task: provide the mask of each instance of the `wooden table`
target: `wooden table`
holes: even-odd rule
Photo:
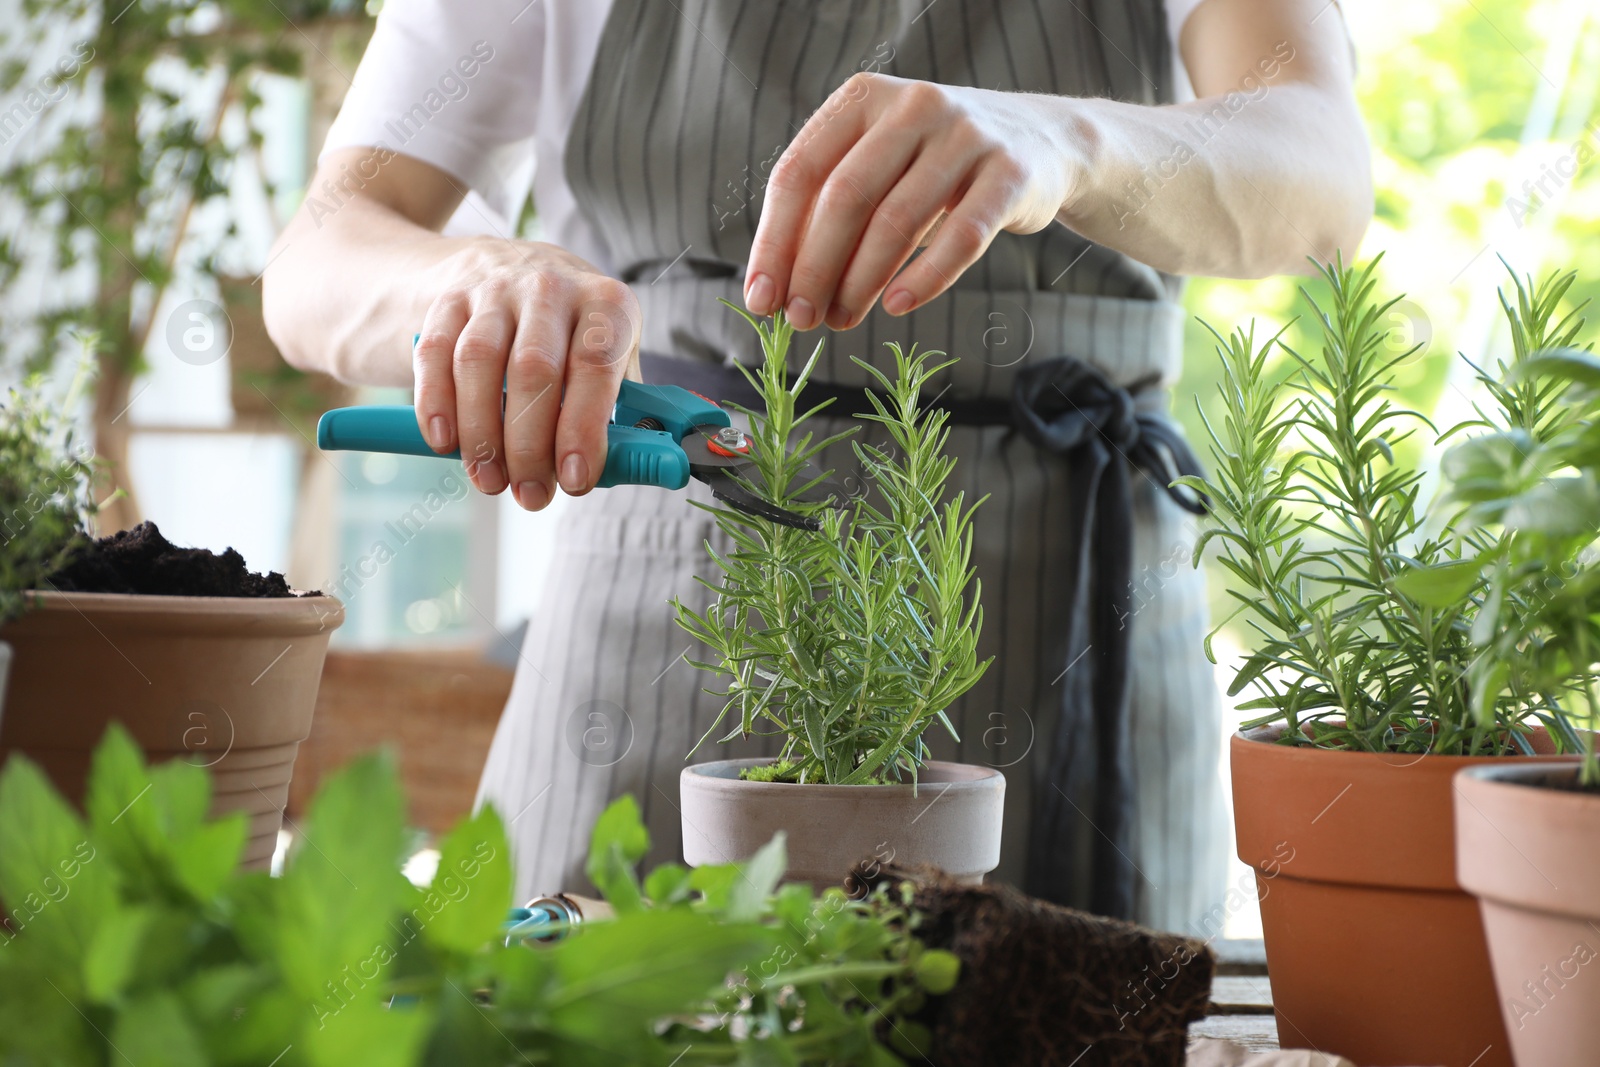
[[[1263,943],[1259,940],[1219,940],[1211,945],[1219,958],[1207,1018],[1190,1026],[1190,1038],[1207,1037],[1227,1039],[1254,1051],[1277,1050],[1279,1046]]]

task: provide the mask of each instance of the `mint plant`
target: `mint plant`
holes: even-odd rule
[[[96,754],[82,816],[58,795],[35,764],[15,756],[0,774],[0,897],[8,910],[0,935],[0,1064],[74,1067],[128,1062],[169,1067],[502,1067],[506,1064],[594,1065],[903,1063],[880,1036],[916,1059],[927,1049],[927,1031],[910,1018],[929,995],[953,988],[956,957],[920,945],[906,889],[857,901],[799,886],[776,887],[785,865],[781,838],[741,866],[658,867],[641,881],[634,868],[649,842],[631,797],[616,802],[599,818],[588,869],[616,910],[616,919],[586,923],[552,946],[505,945],[502,926],[512,902],[510,857],[499,815],[487,806],[446,835],[432,884],[418,889],[399,874],[406,841],[403,800],[391,758],[366,756],[330,778],[318,792],[280,878],[235,870],[248,833],[243,814],[209,819],[209,772],[180,760],[148,767],[124,730],[113,726]]]
[[[93,492],[94,465],[88,452],[75,443],[69,414],[76,401],[76,390],[63,399],[49,397],[44,376],[30,375],[0,402],[0,625],[26,611],[28,591],[41,588],[45,579],[64,565],[73,551],[84,541],[84,529],[96,510]]]
[[[980,680],[989,663],[975,654],[983,617],[971,554],[974,504],[945,489],[955,461],[946,454],[948,412],[921,404],[921,389],[950,362],[933,362],[940,353],[890,347],[896,363],[893,377],[856,358],[882,390],[869,395],[874,410],[859,417],[886,430],[886,446],[850,442],[868,491],[840,506],[805,504],[795,497],[830,474],[806,476],[809,461],[855,433],[853,429],[817,440],[808,425],[829,403],[801,412],[796,403],[820,356],[821,344],[793,378],[786,363],[794,330],[780,314],[768,324],[739,311],[759,333],[764,357],[759,369],[744,372],[763,397],[765,411],[748,411],[760,493],[781,506],[823,519],[820,534],[790,528],[724,508],[713,508],[718,526],[732,545],[726,553],[707,547],[721,578],[701,581],[714,595],[704,612],[675,600],[678,623],[711,649],[714,659],[690,663],[727,681],[724,707],[701,744],[731,718],[724,738],[777,733],[785,738],[777,763],[752,775],[767,780],[859,784],[915,779],[927,755],[924,732],[937,723],[956,736],[945,709]]]
[[[1283,723],[1283,742],[1370,751],[1479,755],[1532,751],[1526,734],[1542,722],[1566,751],[1581,744],[1549,689],[1555,676],[1524,661],[1533,614],[1511,605],[1544,604],[1540,611],[1556,612],[1555,601],[1505,584],[1513,560],[1552,546],[1520,538],[1514,499],[1561,514],[1560,487],[1544,479],[1565,462],[1550,451],[1560,442],[1594,440],[1595,423],[1569,407],[1565,386],[1535,377],[1536,352],[1570,344],[1578,326],[1556,310],[1570,279],[1529,290],[1518,283],[1518,304],[1504,302],[1516,348],[1501,384],[1485,376],[1499,409],[1439,434],[1426,418],[1392,400],[1394,372],[1417,350],[1394,354],[1387,344],[1389,301],[1376,297],[1375,261],[1364,268],[1324,268],[1332,299],[1326,309],[1306,294],[1322,336],[1316,357],[1295,352],[1277,335],[1260,344],[1245,330],[1218,339],[1223,368],[1221,426],[1208,422],[1215,474],[1182,481],[1210,495],[1214,522],[1196,545],[1195,560],[1211,545],[1229,576],[1236,612],[1249,628],[1251,651],[1229,687],[1230,696],[1254,686],[1259,695],[1240,707],[1264,713],[1243,727]],[[1454,487],[1431,514],[1422,498],[1424,471],[1415,458],[1418,433],[1444,439],[1485,428],[1491,431],[1454,446],[1443,465]],[[1583,646],[1573,648],[1576,615],[1545,614],[1539,624],[1545,637],[1569,648],[1569,680],[1588,675]],[[1576,563],[1597,532],[1584,527],[1559,546],[1560,558]],[[1279,350],[1290,360],[1287,378],[1275,380],[1269,358]],[[1478,523],[1459,521],[1464,501],[1473,503]]]
[[[1473,690],[1483,694],[1508,694],[1562,736],[1568,749],[1582,751],[1581,785],[1600,788],[1600,762],[1595,751],[1595,732],[1600,726],[1595,671],[1600,655],[1600,571],[1595,551],[1600,539],[1600,361],[1580,338],[1584,324],[1579,308],[1560,311],[1575,274],[1550,276],[1544,283],[1514,278],[1516,305],[1501,297],[1512,328],[1513,356],[1480,377],[1503,414],[1498,426],[1455,445],[1443,458],[1448,502],[1460,510],[1451,520],[1487,539],[1478,560],[1489,579],[1471,634],[1476,654],[1468,677]]]

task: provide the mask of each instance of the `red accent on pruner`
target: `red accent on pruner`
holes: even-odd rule
[[[685,390],[705,401],[719,408],[723,406],[717,401],[693,390]]]
[[[727,458],[735,458],[750,453],[750,440],[746,435],[743,439],[743,447],[738,450],[731,450],[722,445],[713,437],[706,437],[707,450],[714,454]]]

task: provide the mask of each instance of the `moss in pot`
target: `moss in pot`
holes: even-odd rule
[[[955,460],[945,455],[947,413],[920,403],[922,386],[942,367],[937,353],[893,350],[893,377],[858,360],[881,387],[862,419],[881,425],[890,442],[883,447],[849,441],[869,489],[840,505],[808,505],[795,498],[810,484],[808,462],[852,436],[856,428],[818,440],[807,425],[825,406],[799,412],[796,405],[821,349],[791,378],[786,363],[793,330],[780,315],[770,323],[749,319],[760,335],[765,360],[750,376],[766,410],[748,413],[759,492],[780,505],[822,519],[821,532],[793,529],[726,509],[713,509],[729,550],[708,549],[721,577],[701,580],[713,596],[704,612],[676,601],[677,621],[710,651],[710,659],[690,662],[722,680],[725,705],[701,746],[722,729],[724,739],[770,733],[783,738],[777,761],[723,761],[686,767],[681,779],[685,858],[694,865],[744,859],[780,829],[788,834],[792,880],[836,884],[865,857],[931,864],[971,882],[998,864],[1004,778],[991,768],[929,760],[924,735],[931,728],[956,733],[944,710],[977,682],[989,664],[975,655],[983,616],[971,556],[972,503],[944,489]]]
[[[94,541],[87,530],[94,511],[94,462],[73,447],[66,416],[53,414],[40,381],[32,380],[0,406],[0,501],[5,539],[0,545],[0,644],[12,651],[10,677],[0,721],[0,762],[16,751],[29,755],[74,802],[83,796],[93,746],[111,722],[122,722],[153,759],[182,758],[213,770],[215,811],[244,811],[251,817],[244,862],[265,869],[273,853],[298,745],[308,735],[328,639],[343,619],[343,608],[333,597],[291,591],[280,574],[252,574],[239,553],[173,547],[151,523]],[[72,411],[71,397],[53,410]]]
[[[1210,495],[1214,525],[1196,548],[1215,547],[1249,636],[1229,693],[1257,691],[1240,709],[1258,712],[1230,744],[1238,855],[1256,869],[1280,1040],[1285,1047],[1316,1047],[1368,1065],[1475,1062],[1481,1067],[1511,1067],[1478,907],[1457,878],[1452,777],[1468,766],[1522,763],[1507,757],[1579,750],[1582,738],[1536,694],[1509,683],[1474,635],[1491,613],[1503,534],[1458,522],[1459,503],[1434,516],[1424,507],[1420,440],[1442,440],[1483,424],[1527,431],[1560,423],[1560,397],[1548,389],[1497,392],[1499,412],[1442,432],[1392,399],[1396,373],[1417,351],[1396,352],[1387,333],[1391,301],[1376,297],[1375,263],[1360,269],[1327,269],[1331,300],[1312,303],[1321,352],[1301,355],[1274,337],[1259,346],[1246,331],[1221,339],[1223,418],[1212,423],[1214,475],[1190,482]],[[1506,306],[1516,344],[1514,362],[1566,338],[1572,326],[1555,313],[1561,293],[1518,286],[1519,301]],[[1281,347],[1289,372],[1279,376],[1268,358]]]

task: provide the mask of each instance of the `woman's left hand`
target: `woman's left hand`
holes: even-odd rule
[[[1084,143],[1071,140],[1075,124],[1063,118],[1061,98],[945,85],[860,72],[844,83],[808,121],[773,168],[748,266],[744,300],[753,313],[767,315],[783,307],[791,324],[804,331],[825,322],[836,330],[858,324],[881,295],[886,312],[900,316],[938,296],[982,255],[998,232],[1035,233],[1050,224],[1071,202],[1084,169]],[[897,275],[917,248],[927,249]]]

